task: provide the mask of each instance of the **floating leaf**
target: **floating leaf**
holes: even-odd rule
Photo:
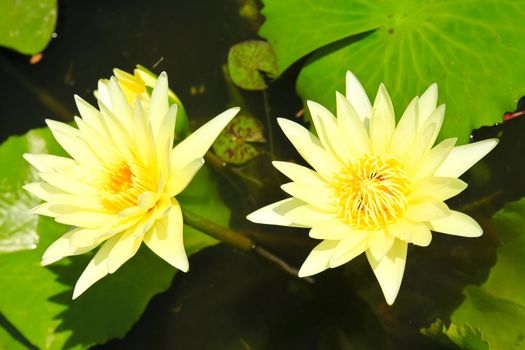
[[[69,228],[48,218],[35,216],[36,222],[31,221],[32,235],[38,236],[40,241],[36,249],[4,254],[0,255],[0,287],[2,294],[0,301],[0,311],[14,328],[30,343],[42,349],[58,349],[67,348],[84,349],[116,337],[123,337],[140,316],[151,298],[169,287],[176,270],[144,247],[117,272],[101,280],[76,300],[71,300],[73,287],[93,253],[65,259],[46,268],[40,266],[40,260],[45,249]],[[18,203],[16,198],[25,198],[20,183],[32,181],[34,177],[27,162],[20,161],[24,152],[37,150],[41,152],[58,153],[59,146],[54,141],[48,129],[38,129],[20,137],[13,137],[0,146],[0,155],[8,155],[9,167],[5,167],[0,174],[0,183],[10,183],[9,193],[4,195],[15,200],[15,205],[25,208],[30,204],[23,200]],[[215,185],[211,180],[207,168],[202,168],[190,185],[178,198],[184,210],[207,213],[207,217],[223,226],[228,224],[230,212],[220,199]],[[184,233],[186,252],[190,255],[205,247],[218,243],[215,239],[185,226]],[[3,222],[2,229],[16,226],[19,218],[12,216],[2,218]],[[5,332],[0,332],[1,340]]]
[[[260,154],[256,148],[247,142],[265,142],[262,124],[252,115],[242,114],[235,117],[221,133],[213,145],[214,152],[225,162],[238,165],[243,164]]]
[[[263,76],[261,72],[264,72],[271,78],[277,75],[277,60],[275,54],[271,45],[264,41],[253,40],[240,43],[235,45],[230,49],[228,57],[228,64],[231,77],[234,83],[240,87],[249,90],[263,90],[267,87]]]
[[[22,189],[23,184],[35,181],[37,177],[36,173],[20,155],[27,152],[32,153],[42,153],[47,151],[45,138],[37,131],[29,132],[26,137],[10,137],[0,148],[0,159],[2,159],[2,167],[0,167],[0,252],[8,252],[35,248],[38,241],[38,236],[36,232],[38,217],[28,211],[38,204],[39,200]]]
[[[361,80],[369,96],[373,99],[380,83],[384,82],[392,98],[398,117],[413,96],[420,94],[433,82],[438,82],[440,101],[447,104],[447,111],[440,137],[459,137],[459,143],[466,143],[472,129],[500,121],[502,112],[511,110],[516,102],[525,92],[525,65],[521,64],[525,59],[525,28],[522,23],[525,13],[525,0],[510,1],[490,0],[471,1],[455,0],[448,1],[430,0],[424,1],[408,0],[396,1],[336,0],[301,1],[264,0],[263,14],[267,19],[259,31],[276,49],[280,74],[294,62],[313,52],[305,62],[297,81],[297,91],[304,100],[313,100],[335,110],[335,90],[343,92],[345,71],[350,69]]]
[[[497,250],[497,261],[491,270],[487,281],[480,286],[469,285],[464,290],[465,299],[451,316],[451,321],[460,328],[466,325],[480,329],[491,349],[523,349],[525,345],[525,286],[523,282],[525,278],[525,216],[525,198],[518,201],[508,204],[493,216],[493,222],[499,234],[500,244]]]
[[[48,44],[55,26],[57,17],[57,0],[2,0],[0,3],[0,46],[5,46],[13,49],[25,54],[35,54],[41,52]]]
[[[440,339],[444,342],[452,341],[455,344],[460,348],[464,350],[489,350],[489,346],[482,333],[479,329],[473,329],[470,325],[466,324],[459,327],[453,323],[447,328],[440,319],[438,319],[427,328],[421,330],[422,333],[432,338]]]

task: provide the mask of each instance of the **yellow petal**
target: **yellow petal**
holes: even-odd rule
[[[423,124],[419,126],[420,131],[424,130],[429,125],[434,124],[434,132],[429,139],[426,145],[426,150],[429,150],[434,144],[436,140],[442,125],[444,119],[445,111],[445,105],[443,104],[438,107],[431,113]]]
[[[350,102],[344,96],[337,92],[336,94],[337,104],[337,121],[339,129],[339,132],[349,152],[346,158],[357,159],[371,152],[371,145],[368,133],[363,122]]]
[[[346,77],[346,97],[350,102],[358,114],[363,123],[366,119],[369,119],[372,113],[372,107],[369,99],[364,89],[359,81],[353,73],[347,70]]]
[[[320,209],[325,210],[335,211],[334,204],[333,194],[333,190],[332,190],[326,186],[318,186],[311,184],[305,184],[292,182],[281,185],[281,188],[286,192],[292,196],[301,200],[315,207]]]
[[[273,161],[272,163],[274,167],[278,169],[282,173],[293,181],[306,184],[311,184],[319,186],[326,184],[324,180],[318,175],[318,173],[308,168],[294,163],[279,161]]]
[[[56,140],[68,154],[81,164],[96,164],[101,162],[102,160],[98,158],[96,154],[88,144],[81,136],[80,131],[66,124],[48,119],[46,119],[46,123],[49,127],[53,135]]]
[[[366,250],[367,246],[367,240],[368,234],[363,231],[357,231],[340,241],[334,251],[329,263],[330,268],[334,268],[342,265],[348,262],[362,253]]]
[[[419,162],[414,171],[413,180],[416,181],[425,178],[434,174],[441,164],[451,152],[458,138],[450,138],[445,140],[444,140],[428,152],[426,156]]]
[[[70,245],[74,247],[84,247],[99,243],[128,229],[136,224],[140,219],[133,217],[114,221],[111,221],[97,228],[78,228],[74,229],[75,233],[70,238]]]
[[[132,132],[132,109],[127,100],[116,78],[115,77],[111,77],[109,85],[109,91],[111,102],[111,109],[114,115],[116,116],[127,131],[130,135]]]
[[[116,239],[116,243],[114,244],[107,257],[107,269],[110,274],[116,271],[127,261],[135,255],[139,248],[142,241],[141,239],[134,236],[131,229],[124,232],[113,239]]]
[[[67,193],[49,184],[45,183],[41,183],[30,183],[23,186],[23,188],[32,194],[41,199],[45,200],[49,200],[52,196],[60,194],[65,194]]]
[[[75,100],[77,108],[82,118],[88,125],[101,134],[106,135],[108,134],[106,128],[105,130],[104,124],[101,120],[102,117],[99,111],[94,107],[77,95],[74,95]]]
[[[40,172],[46,172],[59,171],[63,168],[65,168],[77,166],[77,163],[73,159],[46,154],[33,154],[25,153],[23,156],[26,161],[27,161]]]
[[[418,224],[420,225],[413,225],[413,229],[411,232],[411,238],[409,242],[419,246],[424,247],[428,246],[431,242],[432,238],[432,235],[430,230],[427,225],[422,224]]]
[[[394,242],[395,238],[394,236],[384,230],[378,230],[370,233],[368,237],[368,249],[369,253],[373,256],[375,260],[381,260],[386,253],[390,250]]]
[[[430,228],[434,231],[452,235],[467,237],[478,237],[482,235],[483,231],[477,222],[469,216],[460,212],[455,211],[451,211],[449,216],[436,220],[430,221]]]
[[[108,274],[107,258],[111,250],[116,243],[118,239],[118,237],[110,239],[104,243],[93,258],[89,263],[77,282],[74,289],[73,295],[73,299],[77,298],[96,282]]]
[[[104,104],[99,101],[99,106],[103,119],[105,126],[109,132],[108,136],[108,140],[112,142],[115,149],[119,151],[125,158],[129,159],[133,159],[132,148],[135,147],[130,147],[133,143],[132,135],[128,131],[127,129],[122,123],[109,108]]]
[[[80,196],[69,194],[57,194],[49,198],[47,202],[43,204],[49,208],[47,209],[55,214],[52,216],[59,216],[63,214],[68,214],[72,212],[82,211],[86,211],[104,213],[110,213],[100,202],[100,200],[96,197]]]
[[[134,134],[133,139],[136,146],[135,151],[141,164],[142,164],[154,174],[159,172],[157,159],[158,159],[152,127],[150,122],[146,118],[140,100],[136,98],[133,119],[133,126]]]
[[[404,271],[406,259],[407,247],[407,243],[396,238],[389,252],[380,260],[376,260],[368,249],[366,255],[374,273],[380,285],[386,300],[389,305],[393,304],[399,291]]]
[[[179,205],[175,199],[173,199],[171,208],[165,220],[160,221],[144,236],[144,241],[152,251],[173,266],[182,271],[187,272],[189,268],[188,259],[184,248],[183,237],[183,224],[182,213]]]
[[[419,168],[422,161],[428,154],[432,145],[431,140],[435,132],[436,128],[436,124],[434,122],[433,124],[427,125],[425,129],[419,132],[418,133],[410,148],[411,151],[406,153],[403,160],[405,164],[406,169],[409,173],[413,173]]]
[[[323,221],[318,224],[312,228],[309,232],[309,236],[312,238],[320,239],[337,240],[341,240],[354,233],[355,231],[341,221],[337,219],[327,221]]]
[[[148,115],[152,125],[153,133],[158,134],[163,120],[169,108],[168,91],[168,80],[166,72],[162,72],[160,75],[152,92],[151,97],[150,105]]]
[[[381,84],[376,97],[372,111],[372,116],[370,122],[370,137],[374,154],[379,155],[386,153],[389,149],[391,140],[395,129],[395,118],[393,106],[389,96],[383,84]]]
[[[415,139],[418,127],[417,123],[418,121],[417,113],[418,105],[418,99],[416,96],[408,106],[402,116],[394,132],[391,144],[391,152],[402,158],[404,157],[406,153],[411,151],[410,147]]]
[[[419,106],[418,110],[419,122],[419,126],[423,126],[426,121],[431,114],[435,109],[437,104],[438,92],[438,88],[437,83],[433,83],[423,94],[419,99]]]
[[[283,226],[298,227],[313,227],[323,221],[334,219],[334,215],[320,211],[300,200],[295,198],[289,198],[266,206],[248,215],[247,219],[252,222],[257,223]]]
[[[79,247],[71,246],[70,243],[71,237],[75,235],[78,231],[78,229],[75,229],[68,232],[62,236],[50,245],[46,250],[43,255],[41,263],[42,266],[46,266],[64,258],[64,257],[82,254],[91,250],[95,248],[99,243],[95,243],[89,246]]]
[[[443,201],[455,196],[467,188],[467,184],[461,180],[455,178],[443,177],[437,177],[433,176],[417,182],[413,185],[412,190],[408,197],[409,202],[416,201],[427,198],[431,198],[439,201]]]
[[[159,198],[159,194],[155,192],[149,191],[148,191],[141,193],[138,197],[138,205],[143,211],[147,211],[153,207],[156,203]]]
[[[294,122],[282,118],[278,118],[278,122],[281,128],[287,137],[297,150],[302,157],[322,176],[327,179],[330,178],[333,174],[338,172],[342,165],[336,158],[323,148],[317,137],[316,137],[305,128]]]
[[[407,209],[405,216],[408,219],[415,222],[423,222],[440,219],[445,217],[450,214],[450,209],[443,202],[429,201],[430,202],[425,202],[410,204]]]
[[[171,152],[173,147],[175,128],[177,109],[177,105],[173,104],[168,110],[162,122],[159,130],[156,136],[155,141],[157,148],[158,159],[162,161],[165,159],[164,168],[161,163],[159,165],[163,171],[161,176],[167,176],[169,169],[168,167],[170,162]]]
[[[308,256],[302,265],[298,274],[299,277],[304,277],[316,274],[325,270],[329,267],[329,262],[334,250],[339,242],[339,241],[324,240],[313,249]]]
[[[317,134],[324,148],[330,152],[333,155],[338,157],[340,161],[345,161],[347,157],[347,151],[346,146],[341,139],[337,124],[336,118],[324,107],[319,104],[312,101],[308,101],[307,104],[311,114],[312,119],[314,123]]]
[[[176,146],[173,150],[171,163],[172,171],[180,169],[196,159],[202,158],[220,133],[239,111],[239,107],[234,107],[222,113],[205,124],[198,129]]]
[[[203,158],[199,158],[194,160],[181,169],[171,173],[171,177],[169,178],[165,192],[171,197],[175,196],[184,190],[189,184],[195,175],[200,169],[204,163]]]
[[[388,226],[389,233],[401,240],[421,246],[427,246],[430,244],[432,237],[430,230],[427,225],[420,223],[416,223],[401,219],[394,224]]]
[[[96,192],[95,188],[83,181],[78,180],[70,176],[59,173],[53,172],[42,172],[38,174],[42,179],[50,184],[55,187],[65,192],[73,194],[90,196]]]
[[[114,215],[110,214],[85,211],[76,212],[78,211],[71,211],[71,213],[65,214],[60,215],[55,217],[55,221],[63,224],[80,227],[91,228],[95,228],[100,227],[114,219]]]
[[[98,91],[94,92],[100,107],[100,102],[101,102],[109,108],[111,108],[111,100],[109,90],[109,81],[105,79],[100,79],[97,86],[97,90]]]
[[[451,177],[458,177],[460,176],[471,167],[487,154],[498,144],[499,139],[489,139],[469,144],[454,147],[451,152],[437,170],[435,174],[436,176]]]
[[[81,118],[75,117],[75,121],[81,133],[84,140],[90,140],[91,149],[96,155],[98,159],[108,162],[112,162],[114,159],[118,159],[118,155],[114,148],[113,144],[109,141],[108,141],[104,135],[99,133],[84,121]]]

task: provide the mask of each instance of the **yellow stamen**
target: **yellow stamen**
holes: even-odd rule
[[[155,191],[156,185],[142,169],[135,165],[131,165],[124,160],[119,160],[105,167],[101,173],[96,183],[100,191],[101,202],[104,207],[114,212],[118,212],[129,207],[136,206],[138,202],[139,195],[147,191]]]
[[[394,222],[403,215],[408,204],[407,197],[411,187],[411,181],[396,158],[386,158],[375,156],[360,159],[344,168],[342,172],[336,175],[333,183],[336,205],[339,209],[339,216],[349,225],[357,229],[373,230],[382,228],[389,224]]]
[[[106,190],[114,194],[124,191],[129,188],[132,182],[132,174],[131,170],[129,166],[126,161],[121,161],[113,167],[108,174],[106,178],[106,185],[105,183]]]

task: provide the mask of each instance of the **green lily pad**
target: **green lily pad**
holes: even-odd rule
[[[2,0],[0,3],[0,46],[8,47],[25,54],[35,54],[43,51],[51,39],[51,36],[56,24],[57,14],[57,0]]]
[[[39,200],[20,188],[26,183],[35,181],[37,177],[35,170],[28,166],[26,161],[21,157],[12,155],[19,155],[21,151],[35,153],[41,153],[47,151],[46,144],[36,132],[29,132],[26,137],[13,137],[8,139],[0,148],[0,158],[3,164],[0,168],[0,252],[9,252],[36,248],[39,238],[36,232],[36,227],[38,223],[38,217],[28,211],[38,204]],[[19,169],[18,173],[13,171],[13,169]]]
[[[262,72],[266,73],[271,79],[277,75],[277,61],[273,47],[266,42],[255,40],[250,40],[235,45],[230,49],[228,57],[228,66],[233,82],[240,87],[249,90],[264,90],[267,86]]]
[[[499,121],[503,111],[512,110],[519,97],[525,94],[525,65],[521,64],[525,59],[525,27],[521,24],[525,13],[525,0],[507,1],[491,0],[471,1],[455,0],[447,1],[429,0],[425,1],[409,0],[396,1],[344,0],[291,1],[265,0],[263,14],[267,19],[258,33],[274,46],[278,59],[279,73],[305,56],[311,54],[305,62],[297,80],[297,91],[304,100],[314,100],[334,110],[336,90],[344,92],[345,71],[350,70],[361,80],[369,96],[373,99],[380,83],[384,82],[391,95],[398,117],[414,96],[419,95],[433,82],[439,83],[440,103],[447,103],[447,113],[440,137],[459,137],[459,143],[466,143],[472,129]]]
[[[2,294],[0,301],[0,312],[17,331],[31,344],[41,349],[61,349],[65,348],[84,349],[117,337],[123,337],[140,316],[153,296],[166,290],[170,285],[176,270],[143,246],[138,253],[117,272],[102,279],[76,300],[71,300],[73,287],[91,257],[92,253],[65,259],[48,267],[40,267],[40,261],[44,250],[68,229],[49,218],[36,216],[24,229],[32,237],[37,237],[40,241],[35,249],[0,254],[0,287]],[[24,209],[8,216],[0,212],[2,229],[16,226],[25,216],[24,210],[34,203],[26,199],[19,184],[33,181],[35,176],[26,162],[20,161],[23,153],[36,151],[57,154],[61,153],[48,129],[31,130],[27,135],[12,137],[0,146],[0,154],[9,167],[4,167],[0,175],[0,184],[11,191],[2,195],[12,199],[14,205]],[[178,197],[184,210],[207,213],[207,218],[223,225],[228,225],[230,212],[220,199],[215,183],[211,180],[208,168],[203,168],[184,192]],[[203,248],[218,243],[215,239],[185,226],[184,234],[186,253],[191,255]],[[0,334],[0,340],[6,335],[5,328]],[[11,235],[19,234],[17,230],[10,230]]]
[[[493,223],[499,235],[500,245],[497,250],[497,261],[491,270],[487,281],[480,286],[469,285],[464,290],[465,299],[451,316],[451,321],[459,327],[467,324],[480,330],[483,334],[491,350],[496,349],[516,350],[525,348],[525,286],[523,282],[525,278],[525,217],[525,197],[519,201],[508,204],[493,216]]]
[[[235,117],[221,133],[213,145],[213,150],[221,159],[227,163],[239,165],[247,162],[260,154],[260,151],[248,142],[265,142],[263,126],[255,117],[247,114],[242,114]]]
[[[423,334],[440,340],[447,345],[451,341],[463,350],[490,350],[489,346],[480,329],[475,329],[469,325],[465,324],[459,327],[453,323],[447,328],[441,320],[439,318],[427,328],[420,330]]]

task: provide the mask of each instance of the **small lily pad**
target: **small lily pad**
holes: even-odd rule
[[[230,50],[228,57],[228,65],[232,80],[238,86],[244,89],[251,90],[264,90],[267,86],[262,72],[266,73],[268,77],[272,78],[276,76],[278,72],[277,59],[272,46],[265,41],[251,40],[234,45]]]
[[[0,3],[0,46],[6,46],[22,53],[32,55],[41,52],[48,44],[56,24],[57,14],[57,0],[2,0]]]
[[[246,114],[242,114],[233,119],[221,133],[213,145],[214,152],[224,161],[231,164],[240,165],[245,163],[261,153],[252,145],[248,142],[266,142],[263,133],[263,126],[255,117]]]

